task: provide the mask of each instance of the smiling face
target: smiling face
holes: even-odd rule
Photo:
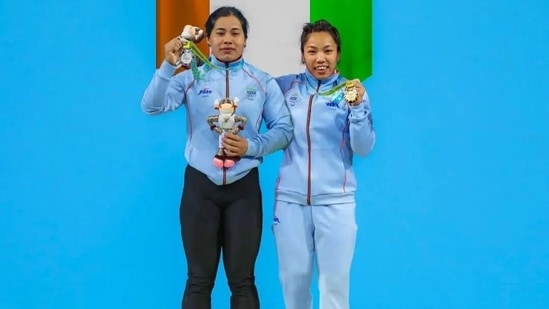
[[[215,23],[211,33],[208,38],[208,42],[210,46],[212,54],[220,61],[225,62],[231,62],[237,60],[242,56],[246,41],[245,33],[242,27],[240,20],[236,17],[231,15],[218,18]]]
[[[305,62],[306,67],[313,76],[318,79],[323,79],[331,76],[335,72],[336,66],[339,60],[339,54],[337,45],[332,36],[329,32],[321,31],[323,32],[313,32],[308,35],[304,43],[303,54],[302,53],[304,64]]]

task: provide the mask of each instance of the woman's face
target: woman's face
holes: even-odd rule
[[[305,42],[303,52],[303,62],[305,63],[306,67],[313,76],[318,79],[323,79],[331,76],[334,72],[339,59],[339,54],[336,43],[329,32],[314,32],[309,34]]]
[[[215,23],[208,41],[210,47],[213,55],[220,61],[225,62],[229,62],[237,60],[242,56],[244,48],[246,44],[246,39],[239,19],[233,16],[219,17]]]

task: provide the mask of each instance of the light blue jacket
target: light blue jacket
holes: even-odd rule
[[[284,152],[284,157],[279,173],[276,191],[276,200],[299,204],[318,205],[354,202],[354,194],[357,185],[353,166],[353,153],[363,156],[368,155],[375,145],[375,136],[369,99],[366,93],[361,104],[350,107],[343,98],[343,89],[328,96],[318,95],[347,80],[337,73],[324,80],[317,80],[306,70],[304,73],[283,76],[276,79],[286,99],[294,126],[294,139]]]
[[[226,65],[211,57],[210,61],[221,69],[211,69],[205,65],[198,67],[198,71],[203,77],[197,80],[193,76],[192,71],[188,70],[173,76],[176,68],[165,61],[161,65],[156,71],[142,98],[141,107],[145,113],[155,115],[173,111],[184,105],[187,111],[187,135],[185,151],[185,158],[188,164],[208,176],[211,181],[218,185],[229,184],[244,177],[250,170],[261,163],[262,157],[287,146],[293,137],[293,127],[287,106],[282,93],[274,78],[241,59]],[[238,98],[239,102],[236,114],[247,117],[247,125],[239,134],[248,140],[248,148],[246,154],[230,169],[220,169],[214,166],[213,159],[219,147],[219,135],[211,129],[207,122],[207,117],[219,114],[214,108],[214,101],[225,97]],[[260,126],[264,120],[268,131],[260,135]],[[165,131],[158,134],[167,134]]]

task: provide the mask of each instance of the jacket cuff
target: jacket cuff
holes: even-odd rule
[[[248,139],[248,147],[245,155],[248,156],[252,157],[256,157],[257,155],[258,150],[258,146],[254,140]]]
[[[157,71],[159,76],[166,79],[170,79],[173,75],[177,68],[177,67],[172,65],[168,62],[165,59],[161,64]]]

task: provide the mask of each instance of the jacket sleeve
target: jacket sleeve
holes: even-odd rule
[[[286,148],[293,138],[293,124],[291,118],[283,93],[274,78],[269,78],[266,84],[266,100],[263,109],[262,116],[268,131],[248,140],[248,149],[245,156],[262,157],[272,153],[278,150]]]
[[[297,76],[294,74],[290,74],[292,75],[286,75],[280,76],[275,79],[281,90],[283,94],[287,91],[288,91],[291,86],[293,81],[295,80]]]
[[[351,148],[355,154],[362,156],[367,156],[374,147],[376,139],[369,99],[367,92],[365,91],[362,103],[355,106],[350,106],[349,121],[349,135]]]
[[[181,73],[173,77],[176,68],[166,61],[165,60],[155,72],[152,79],[143,94],[141,102],[141,108],[144,113],[152,115],[162,114],[166,112],[173,111],[179,107],[184,103],[184,93],[185,87]]]

